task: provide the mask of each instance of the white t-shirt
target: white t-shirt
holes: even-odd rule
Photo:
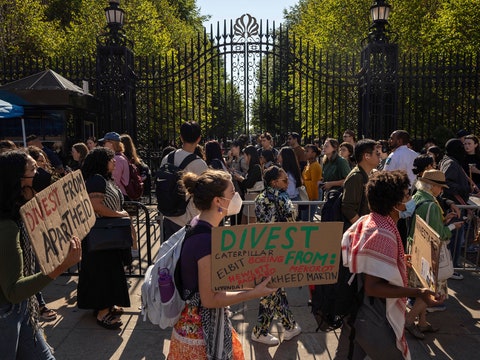
[[[410,149],[406,145],[402,145],[396,149],[387,157],[384,168],[387,171],[402,170],[406,171],[410,181],[410,184],[413,185],[416,179],[416,175],[412,172],[414,159],[419,155],[416,152]]]

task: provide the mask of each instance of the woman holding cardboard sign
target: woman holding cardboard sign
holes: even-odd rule
[[[39,309],[35,294],[62,273],[79,261],[81,257],[81,242],[76,236],[70,240],[70,250],[63,263],[47,276],[35,271],[35,257],[29,236],[21,219],[19,211],[21,206],[34,197],[35,192],[32,187],[33,181],[37,173],[37,166],[34,159],[21,150],[14,150],[0,154],[0,220],[0,232],[2,236],[0,240],[0,312],[0,357],[7,359],[26,358],[45,359],[54,359],[50,346],[46,343],[43,331],[38,323]]]
[[[182,182],[187,191],[193,198],[194,203],[200,214],[192,220],[192,235],[185,238],[177,267],[180,266],[182,297],[188,300],[180,318],[173,328],[168,359],[173,360],[196,359],[244,359],[242,347],[237,334],[232,326],[226,310],[226,306],[242,302],[270,294],[277,289],[267,288],[268,278],[251,290],[245,291],[228,291],[212,292],[212,261],[211,254],[212,244],[211,228],[217,227],[225,216],[237,214],[241,210],[242,201],[239,195],[235,190],[229,174],[223,171],[213,170],[208,170],[199,175],[192,173],[187,173],[182,177]],[[209,232],[197,230],[201,227]]]
[[[286,171],[276,166],[271,166],[265,171],[264,176],[266,187],[264,191],[255,199],[255,210],[257,221],[262,223],[296,221],[296,211],[294,206],[288,195],[287,190],[289,181]],[[279,345],[279,339],[269,333],[270,324],[276,314],[279,317],[285,329],[284,336],[284,340],[289,340],[301,333],[301,328],[295,321],[289,307],[284,288],[280,288],[274,293],[260,299],[258,317],[258,321],[252,332],[251,340],[268,345]]]

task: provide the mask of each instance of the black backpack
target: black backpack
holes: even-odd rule
[[[179,183],[182,172],[188,164],[198,158],[196,154],[191,154],[186,157],[178,167],[174,165],[174,159],[175,151],[168,155],[166,163],[162,165],[156,176],[156,186],[157,208],[164,216],[175,217],[185,214],[188,201],[184,190],[180,188]]]
[[[328,191],[325,202],[321,210],[321,222],[345,221],[341,210],[342,202],[343,187],[336,189],[332,189]]]

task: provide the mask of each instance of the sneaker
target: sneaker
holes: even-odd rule
[[[444,305],[437,305],[439,306],[427,307],[426,311],[430,313],[435,312],[441,312],[446,310],[446,306]]]
[[[295,324],[294,328],[293,328],[289,330],[285,330],[284,335],[284,340],[290,340],[301,333],[301,327],[297,324]]]
[[[462,274],[456,272],[455,271],[449,279],[456,280],[463,280],[464,278]]]
[[[279,339],[269,333],[266,334],[268,335],[261,335],[258,337],[252,332],[251,336],[251,340],[257,342],[271,346],[279,345]]]

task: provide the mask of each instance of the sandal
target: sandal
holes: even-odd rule
[[[111,307],[110,306],[109,312],[114,315],[122,315],[124,313],[124,309],[121,307],[119,307],[115,305]]]
[[[57,318],[57,314],[55,310],[50,309],[45,306],[44,306],[40,309],[39,314],[41,318],[42,319],[46,321],[51,321],[56,319]]]
[[[122,324],[122,323],[119,317],[115,315],[110,312],[109,312],[101,319],[97,319],[97,324],[105,328],[106,329],[114,330],[119,328]]]

